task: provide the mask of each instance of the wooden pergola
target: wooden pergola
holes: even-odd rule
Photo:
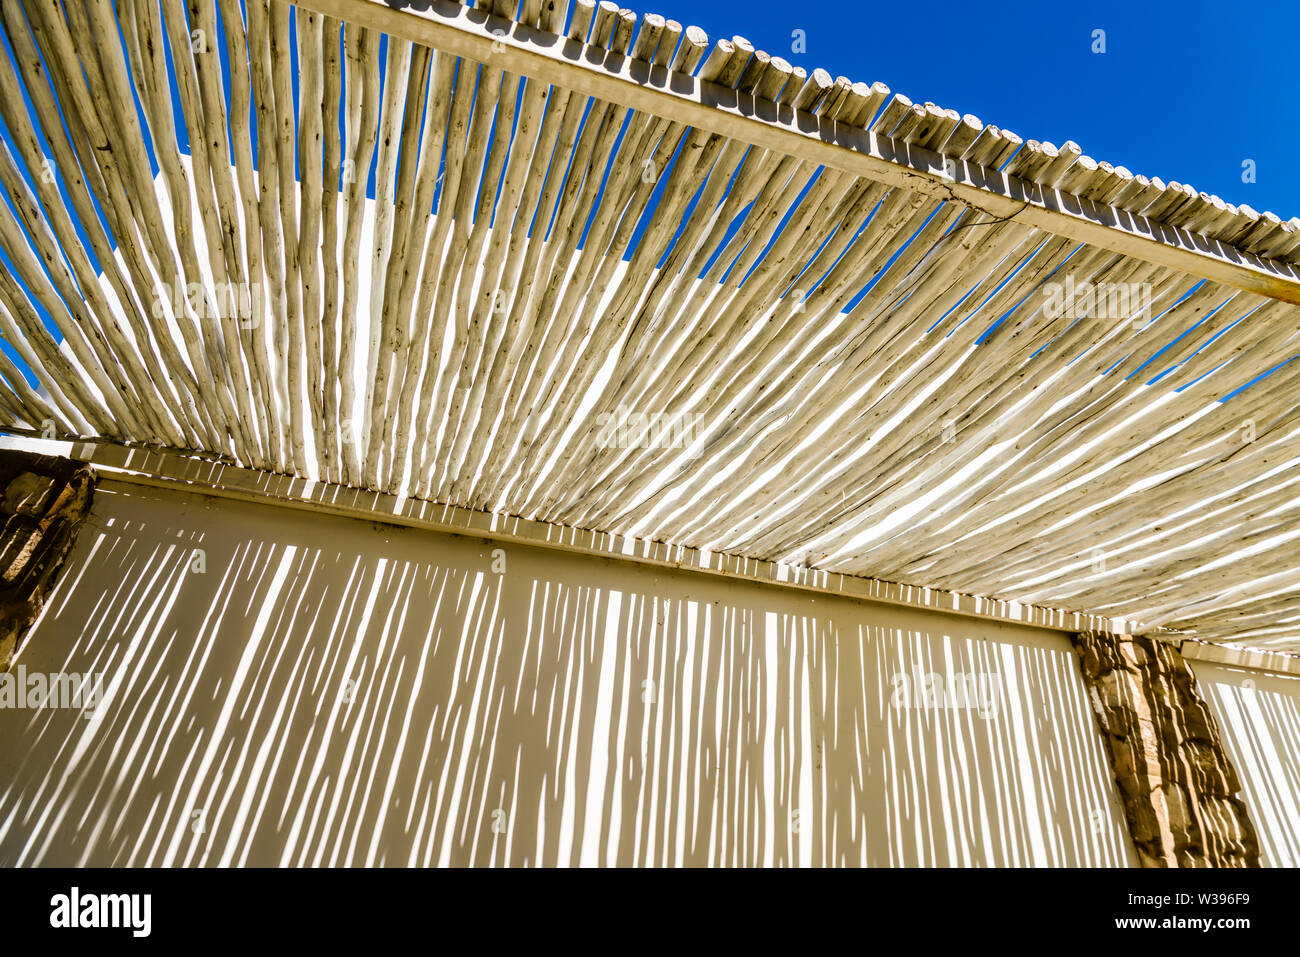
[[[589,0],[479,4],[361,0],[0,0],[11,55],[1,55],[0,245],[12,268],[0,272],[0,332],[30,373],[0,357],[0,423],[6,431],[166,451],[335,486],[824,573],[1126,620],[1125,626],[1284,651],[1300,647],[1299,409],[1290,399],[1300,378],[1300,224],[1087,157],[1073,142],[1058,148],[862,82],[796,67],[736,37],[712,42],[698,29]],[[687,417],[687,442],[642,442],[647,415]],[[633,441],[610,442],[601,424],[633,416]]]

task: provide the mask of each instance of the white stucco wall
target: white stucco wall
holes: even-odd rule
[[[103,672],[108,694],[92,720],[66,709],[0,710],[0,864],[688,864],[1123,865],[1135,862],[1111,777],[1068,641],[1054,632],[792,591],[550,550],[484,541],[105,481],[59,585],[17,661],[30,671]],[[933,694],[973,675],[974,701]]]
[[[1197,660],[1192,663],[1198,686],[1219,726],[1226,751],[1241,779],[1244,801],[1259,838],[1262,863],[1267,866],[1300,867],[1300,678]]]

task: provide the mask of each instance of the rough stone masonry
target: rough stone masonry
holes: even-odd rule
[[[1260,859],[1257,837],[1240,797],[1241,784],[1223,748],[1217,724],[1198,691],[1194,674],[1174,644],[1145,637],[1084,633],[1073,637],[1086,686],[1120,790],[1129,829],[1143,867],[1259,867]]]
[[[7,670],[28,629],[36,619],[75,538],[78,527],[90,509],[94,485],[93,475],[85,465],[66,459],[0,449],[0,520],[4,521],[0,537],[0,672]]]

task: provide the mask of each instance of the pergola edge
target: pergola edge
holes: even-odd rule
[[[855,600],[1071,634],[1088,631],[1109,634],[1132,634],[1141,625],[1125,620],[816,569],[562,525],[500,513],[489,513],[459,506],[265,472],[165,450],[125,446],[109,442],[53,440],[0,435],[0,447],[69,458],[88,465],[104,480],[194,493],[499,542],[559,550],[645,566],[679,570],[823,596]],[[1158,630],[1149,637],[1166,637]]]
[[[1253,254],[1194,232],[884,136],[753,97],[726,86],[618,54],[448,0],[421,0],[419,9],[409,0],[299,0],[298,6],[429,47],[485,63],[610,102],[932,198],[957,200],[1001,220],[1012,220],[1064,237],[1292,304],[1300,304],[1300,268]]]

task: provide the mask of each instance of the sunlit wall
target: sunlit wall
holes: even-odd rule
[[[1225,747],[1243,785],[1242,795],[1259,839],[1262,863],[1268,866],[1300,867],[1300,677],[1280,675],[1195,660],[1192,664],[1201,691],[1218,723]]]
[[[1134,861],[1111,776],[1068,641],[1050,632],[592,558],[105,481],[52,600],[18,659],[28,672],[102,674],[104,694],[90,718],[73,708],[0,708],[0,864],[267,865],[381,864],[1126,865]]]

